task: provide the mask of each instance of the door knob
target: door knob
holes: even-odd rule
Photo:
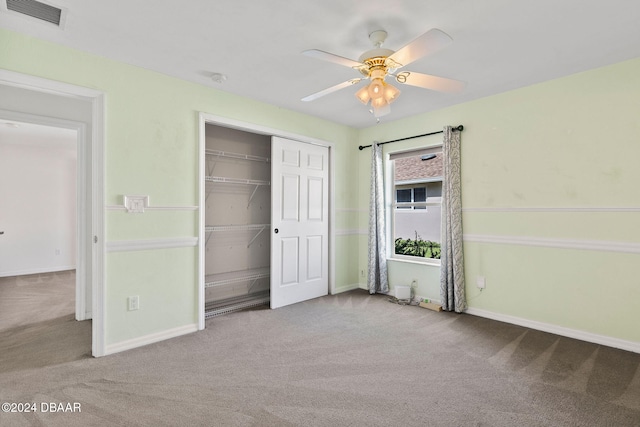
[[[279,231],[279,229],[277,228],[275,228],[274,232],[277,234]]]

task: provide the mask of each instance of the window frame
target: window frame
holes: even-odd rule
[[[424,265],[441,266],[441,260],[433,258],[419,257],[407,255],[395,254],[395,215],[397,206],[396,199],[395,166],[395,159],[401,157],[410,157],[409,153],[415,153],[416,156],[422,152],[437,153],[442,153],[443,143],[438,144],[388,152],[385,157],[385,192],[386,200],[385,209],[388,220],[386,226],[387,236],[387,259],[390,260]],[[429,206],[442,206],[443,197],[434,197],[430,198],[427,191],[425,202],[418,202],[404,203],[405,206],[424,206],[428,209]],[[442,182],[444,185],[444,176],[424,179],[400,181],[402,185],[413,185],[426,184],[429,182]],[[412,200],[414,195],[412,190]],[[442,220],[442,210],[441,212],[441,222]]]

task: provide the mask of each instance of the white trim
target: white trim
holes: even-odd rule
[[[401,186],[417,186],[421,184],[439,182],[443,182],[443,177],[441,176],[437,176],[439,177],[421,178],[414,179],[408,180],[399,180],[394,182],[394,183],[396,187]]]
[[[187,325],[135,338],[107,345],[105,349],[105,355],[108,355],[140,347],[165,340],[199,331],[196,323]]]
[[[438,143],[430,145],[422,145],[417,147],[404,149],[400,150],[396,150],[390,149],[387,154],[389,155],[389,160],[394,160],[400,158],[404,158],[416,156],[421,155],[438,154],[442,154],[444,144],[442,142],[438,142]]]
[[[367,212],[369,211],[367,209],[357,208],[336,208],[335,211],[340,213],[347,212],[368,213]]]
[[[465,313],[529,328],[575,339],[629,351],[636,353],[640,353],[640,342],[635,342],[578,330],[528,319],[493,312],[472,307],[465,309]]]
[[[439,259],[430,258],[414,256],[406,255],[401,255],[393,254],[392,256],[387,258],[387,261],[414,264],[430,266],[440,268],[441,264],[441,260]]]
[[[91,167],[91,193],[90,200],[86,200],[87,206],[91,205],[91,230],[98,243],[87,245],[87,255],[91,254],[91,262],[86,258],[86,263],[91,264],[92,280],[91,292],[92,296],[91,313],[87,315],[92,318],[92,355],[96,357],[104,355],[104,350],[106,341],[104,315],[105,311],[106,297],[104,282],[104,168],[105,124],[105,95],[101,92],[96,90],[11,71],[4,69],[0,69],[0,84],[77,99],[91,102],[92,116],[91,122],[92,130],[90,147]]]
[[[274,136],[322,146],[334,147],[334,143],[278,129],[229,118],[201,112],[200,117],[201,121],[203,120],[207,123],[243,131],[248,131],[254,133],[270,136]]]
[[[201,112],[198,115],[198,184],[198,237],[199,241],[198,246],[198,297],[197,301],[198,323],[198,330],[205,330],[205,241],[205,218],[206,196],[205,197],[206,185],[205,179],[206,173],[206,122],[208,116]]]
[[[490,207],[462,208],[462,212],[540,212],[617,212],[640,212],[640,207],[624,207],[602,206],[600,207]]]
[[[17,270],[0,273],[0,277],[7,277],[27,275],[49,273],[65,271],[76,270],[76,266],[70,265],[72,266],[59,266],[46,268],[34,268],[22,270]]]
[[[92,249],[92,321],[92,353],[95,358],[105,355],[106,339],[105,325],[106,305],[106,288],[104,271],[105,257],[105,223],[104,219],[105,213],[104,186],[105,164],[105,110],[106,96],[99,92],[92,97],[92,145],[91,156],[92,160],[91,179],[91,186],[92,198],[91,203],[93,243],[88,244]]]
[[[87,268],[92,262],[91,233],[91,220],[87,214],[90,210],[92,200],[87,197],[87,188],[91,183],[91,177],[90,166],[92,161],[91,157],[92,147],[88,146],[91,140],[91,136],[87,134],[86,126],[82,124],[81,129],[77,131],[77,143],[76,157],[81,160],[77,161],[76,182],[76,224],[77,230],[76,241],[76,320],[80,321],[92,318],[92,290],[93,286],[87,278]]]
[[[343,236],[362,235],[367,235],[368,231],[365,229],[339,229],[335,231],[335,235],[338,236]]]
[[[507,236],[489,235],[463,234],[463,241],[468,242],[517,245],[570,249],[587,250],[605,252],[640,253],[640,243],[593,240],[564,239],[560,238],[547,238],[523,236]]]
[[[148,206],[144,208],[144,212],[151,211],[194,211],[198,210],[198,206]],[[110,205],[106,206],[106,211],[121,211],[126,212],[127,208],[121,205]]]
[[[30,75],[22,74],[4,69],[0,69],[0,83],[15,87],[20,87],[25,89],[78,99],[87,100],[87,98],[98,98],[104,95],[102,92],[92,89]]]
[[[139,240],[122,240],[110,241],[106,243],[106,252],[121,252],[132,251],[149,250],[166,249],[190,247],[194,247],[198,245],[198,237],[182,237],[180,238],[141,239]]]
[[[321,144],[327,146],[327,149],[329,157],[329,192],[328,199],[329,204],[328,208],[329,220],[328,228],[329,238],[329,244],[328,277],[329,287],[328,294],[332,295],[336,293],[336,285],[335,281],[336,271],[336,231],[335,227],[336,221],[335,201],[336,187],[335,172],[336,166],[336,157],[333,143],[324,142]]]
[[[225,127],[259,134],[284,138],[306,143],[328,147],[329,153],[329,231],[329,285],[328,294],[335,294],[335,261],[336,257],[335,238],[335,169],[335,143],[270,127],[206,113],[199,112],[199,151],[200,161],[199,174],[200,198],[199,233],[199,299],[198,304],[200,308],[198,324],[200,329],[204,329],[204,229],[204,187],[204,170],[205,144],[205,127],[207,123]]]

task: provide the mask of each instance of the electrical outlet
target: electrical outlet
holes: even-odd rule
[[[55,249],[55,255],[57,256],[61,255],[61,250],[59,249]]]
[[[476,280],[476,284],[479,289],[485,289],[486,285],[485,278],[484,276],[477,276]]]
[[[128,298],[128,310],[131,311],[138,310],[139,308],[139,296],[131,296],[129,297]]]

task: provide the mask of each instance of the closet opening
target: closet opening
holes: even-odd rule
[[[205,124],[204,177],[204,301],[205,319],[235,311],[270,304],[270,266],[271,158],[271,138],[266,135],[257,134],[210,124]]]
[[[199,117],[199,183],[199,329],[205,329],[205,319],[212,319],[219,315],[252,307],[267,306],[272,309],[335,293],[335,236],[333,227],[335,216],[333,188],[333,144],[322,140],[200,112]]]

